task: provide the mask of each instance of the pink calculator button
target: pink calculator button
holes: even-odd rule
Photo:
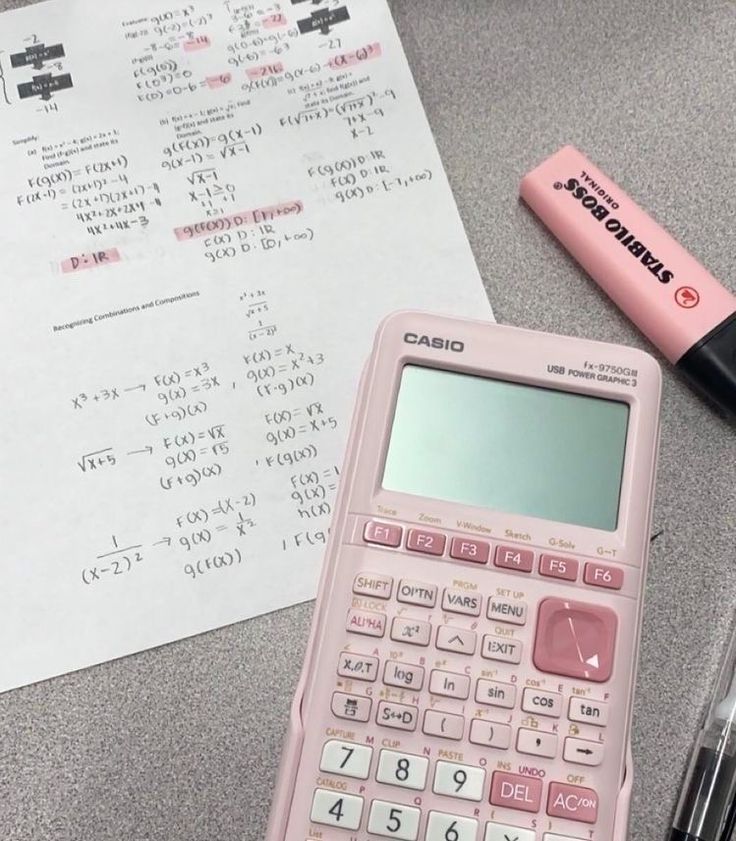
[[[589,788],[578,787],[556,782],[550,782],[547,805],[547,815],[591,824],[596,822],[598,811],[598,797],[597,792]]]
[[[544,672],[596,682],[605,682],[610,678],[613,668],[615,644],[617,629],[617,615],[608,607],[548,597],[541,602],[539,608],[533,658],[536,667]]]
[[[543,554],[540,559],[539,572],[542,576],[557,578],[574,582],[577,578],[579,565],[578,561],[573,559],[551,555]]]
[[[490,804],[528,812],[538,812],[540,808],[543,784],[541,779],[533,778],[504,772],[496,771],[493,775],[490,796]]]
[[[586,584],[618,590],[622,588],[624,581],[624,572],[622,569],[598,563],[590,562],[586,564],[584,574],[584,580]]]
[[[478,540],[467,538],[454,537],[451,542],[450,555],[452,558],[464,560],[482,564],[487,563],[490,555],[490,544],[486,541]]]
[[[494,564],[496,567],[520,571],[528,573],[532,571],[534,560],[534,551],[505,546],[499,546],[496,550]]]
[[[436,532],[413,528],[409,530],[406,545],[409,550],[439,556],[443,554],[446,543],[446,538],[444,534]]]
[[[402,527],[399,525],[388,523],[373,521],[369,521],[365,524],[363,536],[365,542],[393,547],[400,546],[402,535]]]

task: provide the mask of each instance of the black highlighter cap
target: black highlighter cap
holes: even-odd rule
[[[689,833],[681,831],[677,829],[672,829],[668,839],[668,841],[701,841],[703,840]]]
[[[698,389],[713,401],[728,415],[736,418],[736,311],[707,334],[681,357],[676,364]]]

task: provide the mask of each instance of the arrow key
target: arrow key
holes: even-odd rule
[[[597,766],[602,763],[604,755],[604,745],[599,742],[594,742],[573,738],[566,738],[564,748],[563,757],[565,761],[577,764],[591,766]]]

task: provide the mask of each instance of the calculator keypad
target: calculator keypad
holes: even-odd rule
[[[371,528],[360,523],[361,535],[387,558],[401,552],[426,555],[428,564],[454,559],[468,574],[439,566],[424,580],[416,559],[405,567],[406,577],[365,570],[354,576],[352,601],[344,612],[346,633],[335,650],[337,681],[331,704],[336,723],[324,738],[310,815],[315,828],[308,841],[320,836],[317,825],[409,841],[567,841],[574,838],[556,830],[555,820],[575,821],[584,831],[598,820],[599,796],[590,783],[606,757],[604,735],[612,711],[599,686],[611,676],[618,626],[615,611],[585,600],[583,586],[614,589],[625,584],[624,572],[611,565],[537,552],[531,549],[382,522]],[[548,577],[550,594],[572,586],[581,600],[538,595],[539,587],[524,587],[525,580]],[[473,565],[499,568],[485,590]],[[520,584],[499,577],[509,570]],[[573,687],[561,677],[588,682]],[[568,772],[549,771],[549,760]],[[405,571],[400,562],[387,570]],[[527,828],[536,819],[540,830]],[[542,819],[552,821],[544,832]]]

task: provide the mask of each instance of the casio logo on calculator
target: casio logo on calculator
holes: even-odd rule
[[[404,342],[406,343],[429,347],[436,349],[441,349],[450,350],[454,352],[463,352],[465,347],[464,342],[458,340],[454,340],[437,337],[431,337],[427,335],[421,335],[411,332],[404,333]]]

